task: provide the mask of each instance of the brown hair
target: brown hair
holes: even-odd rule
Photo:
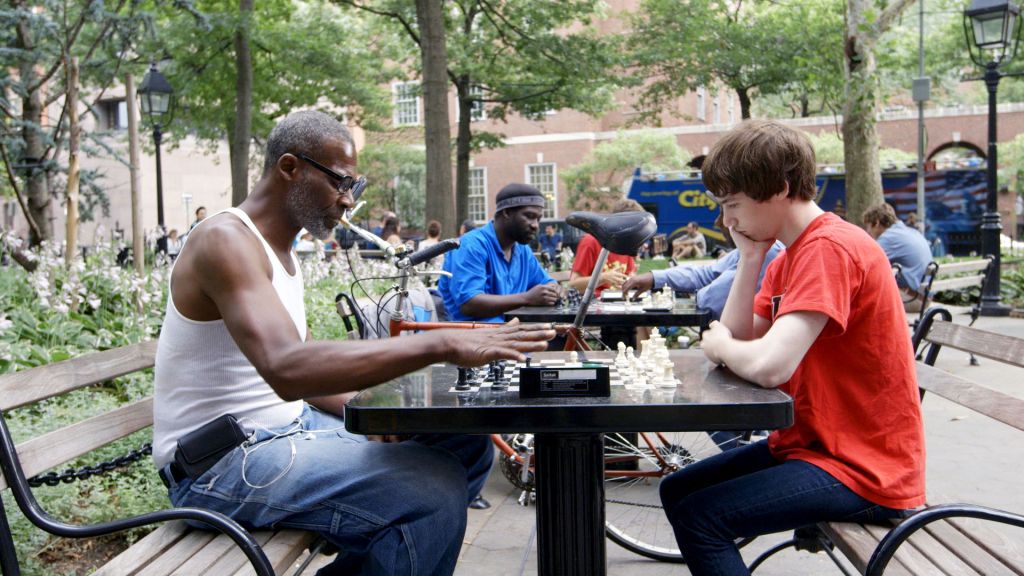
[[[441,223],[436,220],[431,220],[427,225],[426,231],[428,237],[433,238],[439,237],[441,233]]]
[[[644,211],[644,208],[636,200],[625,198],[621,198],[613,205],[612,212],[615,213],[637,211]]]
[[[746,120],[728,132],[715,144],[703,163],[703,181],[708,190],[718,199],[736,193],[742,193],[759,202],[763,202],[784,190],[788,182],[789,188],[788,197],[813,200],[816,195],[816,163],[813,147],[808,137],[802,132],[771,120]]]
[[[897,217],[894,208],[889,204],[884,202],[870,207],[863,213],[862,218],[865,225],[880,225],[886,228],[890,227],[896,223]]]

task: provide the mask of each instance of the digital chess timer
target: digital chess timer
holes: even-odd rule
[[[530,366],[519,368],[519,393],[521,398],[578,397],[610,397],[609,365],[582,363],[580,364],[555,367],[551,366]]]

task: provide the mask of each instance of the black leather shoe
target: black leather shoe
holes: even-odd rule
[[[479,510],[491,508],[490,502],[484,498],[479,494],[469,503],[468,507],[471,509],[475,509]]]

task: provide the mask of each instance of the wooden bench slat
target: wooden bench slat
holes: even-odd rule
[[[1020,430],[1024,431],[1024,399],[1009,395],[1002,392],[981,386],[939,369],[918,363],[917,367],[918,381],[922,388],[975,411]],[[927,373],[927,379],[921,376]]]
[[[1013,537],[1005,532],[994,529],[998,526],[1016,535],[1024,533],[1023,529],[995,524],[972,518],[950,518],[949,522],[968,537],[1012,569],[1017,575],[1024,575],[1024,538],[1018,537]]]
[[[230,537],[223,534],[217,534],[213,540],[173,572],[173,576],[190,576],[198,574],[231,574],[248,562],[247,558]],[[258,531],[251,534],[262,547],[273,535],[273,531]]]
[[[944,543],[938,540],[927,530],[923,529],[914,533],[904,546],[911,546],[924,557],[928,559],[943,574],[968,576],[973,575],[986,576],[979,572],[956,553],[948,548]]]
[[[216,537],[217,533],[194,529],[188,531],[174,546],[164,551],[144,568],[138,572],[136,576],[168,576],[202,549]]]
[[[988,267],[991,260],[990,258],[981,258],[983,259],[969,260],[955,262],[945,263],[939,266],[937,276],[942,276],[984,270]]]
[[[148,341],[137,344],[90,354],[72,359],[9,374],[0,375],[0,410],[5,411],[89,385],[101,382],[154,366],[157,341]]]
[[[879,545],[879,539],[861,524],[837,522],[821,523],[818,525],[860,573],[864,573],[874,549]],[[897,558],[893,558],[886,570],[887,575],[894,576],[915,576]]]
[[[286,530],[275,533],[271,539],[262,547],[271,563],[276,574],[285,574],[293,563],[317,537],[314,533],[295,530]],[[255,576],[255,572],[251,564],[246,563],[242,568],[235,572],[233,576]]]
[[[140,570],[144,568],[164,551],[174,546],[190,529],[183,521],[173,521],[165,523],[114,558],[95,572],[93,576],[133,576]]]
[[[926,337],[925,341],[937,343],[943,346],[949,346],[958,350],[970,352],[976,355],[1024,368],[1024,339],[1009,336],[944,321],[935,321]]]
[[[912,545],[902,545],[894,554],[893,559],[898,560],[910,573],[915,575],[936,574],[942,574],[941,569],[932,562],[930,558],[921,553],[920,549]],[[870,533],[879,543],[891,529],[891,526],[886,526],[867,524],[863,524],[864,529]]]
[[[1004,574],[1010,572],[1010,568],[993,556],[987,550],[980,546],[976,542],[965,535],[946,520],[940,520],[923,528],[943,545],[954,552],[980,574],[988,575],[997,574]]]
[[[950,290],[979,286],[984,282],[985,275],[974,275],[972,276],[966,276],[950,278],[936,279],[931,286],[931,292],[933,293]]]
[[[27,478],[31,477],[89,452],[135,432],[146,428],[152,425],[153,403],[152,396],[32,439],[16,446],[19,458]],[[9,484],[0,476],[0,490],[7,488]]]

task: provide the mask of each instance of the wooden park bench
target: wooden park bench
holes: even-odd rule
[[[971,504],[931,504],[904,520],[882,525],[835,522],[827,522],[799,530],[797,537],[766,552],[751,565],[752,571],[773,553],[790,546],[811,551],[826,551],[845,572],[832,551],[833,544],[860,573],[870,576],[888,575],[970,575],[1024,574],[1024,539],[1018,529],[1024,527],[1024,515]],[[1024,369],[1024,338],[1012,337],[952,323],[950,311],[934,307],[926,313],[914,336],[915,349],[923,345],[929,345],[924,362],[918,362],[918,381],[923,399],[930,392],[1024,433],[1024,398],[1007,394],[933,367],[941,347],[946,346]],[[1018,462],[1009,462],[1008,474],[1017,475]],[[1014,527],[1009,530],[997,531],[995,524]]]
[[[73,525],[59,521],[43,510],[32,494],[31,484],[39,485],[41,481],[29,479],[153,425],[152,396],[72,424],[15,445],[4,417],[5,412],[153,367],[157,342],[151,341],[95,353],[69,360],[0,376],[0,496],[12,495],[21,511],[33,524],[53,535],[69,538],[90,538],[163,522],[162,526],[141,539],[95,573],[101,575],[214,574],[218,575],[255,574],[262,576],[285,573],[309,547],[323,544],[313,533],[291,530],[249,532],[227,517],[214,512],[193,508],[168,509],[94,525]],[[0,567],[4,576],[20,575],[12,534],[5,512],[0,505]],[[104,469],[111,469],[150,452],[148,444],[130,457],[58,475],[51,473],[50,478],[86,477]],[[186,520],[204,523],[215,531],[200,530],[187,526]],[[143,459],[145,465],[153,465],[148,459]]]
[[[980,258],[940,264],[933,261],[927,266],[920,284],[921,288],[921,311],[913,323],[914,327],[919,325],[935,294],[947,291],[967,292],[973,301],[971,311],[971,325],[979,317],[981,297],[990,268],[994,261],[991,257]],[[970,293],[976,289],[977,293]]]

